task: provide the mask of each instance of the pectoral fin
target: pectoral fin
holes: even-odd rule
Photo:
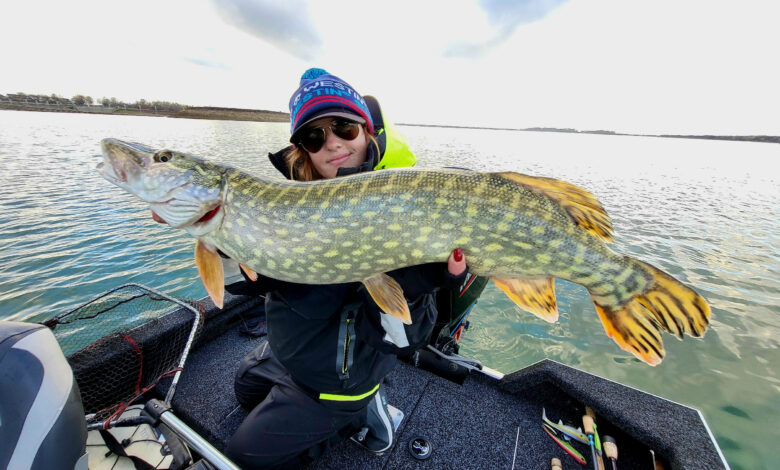
[[[412,324],[409,309],[401,287],[395,280],[386,274],[381,273],[362,281],[371,296],[381,310],[388,314],[398,318],[405,324]]]
[[[249,268],[241,264],[239,264],[239,265],[242,270],[251,281],[256,282],[258,278],[258,276],[256,272]]]
[[[491,278],[492,281],[519,307],[532,313],[544,320],[548,322],[553,323],[558,320],[558,315],[557,304],[554,287],[554,278],[538,279],[511,279]]]
[[[224,275],[222,261],[216,250],[210,248],[204,243],[198,240],[196,245],[195,254],[195,258],[199,273],[208,294],[216,306],[221,309],[223,307],[224,293]]]

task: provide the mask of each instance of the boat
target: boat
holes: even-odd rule
[[[544,360],[505,375],[457,353],[457,348],[431,345],[399,364],[384,381],[389,404],[402,414],[393,448],[377,455],[346,439],[307,468],[314,469],[550,469],[553,457],[561,460],[562,469],[594,468],[593,455],[610,465],[606,452],[598,453],[565,432],[580,433],[585,413],[594,416],[601,442],[608,434],[618,447],[617,469],[729,469],[728,464],[701,411],[551,360]],[[261,336],[248,336],[239,331],[246,316],[260,306],[264,299],[226,293],[223,310],[216,308],[208,297],[188,303],[143,286],[132,284],[102,295],[76,309],[43,323],[55,334],[80,389],[83,412],[89,432],[146,424],[164,429],[162,436],[173,447],[171,432],[185,445],[192,460],[184,468],[237,468],[221,452],[248,412],[237,403],[232,388],[239,359],[266,340]],[[4,366],[4,356],[18,323],[0,321],[0,365]],[[131,402],[145,401],[150,418],[126,418]],[[0,468],[5,454],[14,452],[12,444],[0,445]],[[104,446],[97,451],[85,446],[87,452],[108,454]],[[76,468],[87,468],[83,455]],[[445,334],[451,334],[455,325],[446,325]],[[582,455],[585,466],[572,454]]]

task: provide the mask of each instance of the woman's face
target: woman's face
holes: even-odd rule
[[[366,161],[369,141],[362,125],[358,125],[359,131],[357,137],[352,140],[346,140],[335,135],[331,128],[334,121],[344,121],[344,118],[326,117],[315,121],[305,127],[309,129],[319,127],[325,130],[325,142],[317,152],[308,152],[314,167],[322,177],[328,179],[336,176],[338,168],[349,167],[357,167]]]

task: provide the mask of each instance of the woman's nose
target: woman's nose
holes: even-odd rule
[[[333,132],[331,128],[326,128],[325,133],[326,131],[325,146],[328,148],[342,144],[342,139],[338,138]]]

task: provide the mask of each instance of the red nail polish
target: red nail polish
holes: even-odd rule
[[[453,257],[456,262],[458,262],[462,261],[463,257],[463,253],[462,249],[458,248],[453,251]]]

